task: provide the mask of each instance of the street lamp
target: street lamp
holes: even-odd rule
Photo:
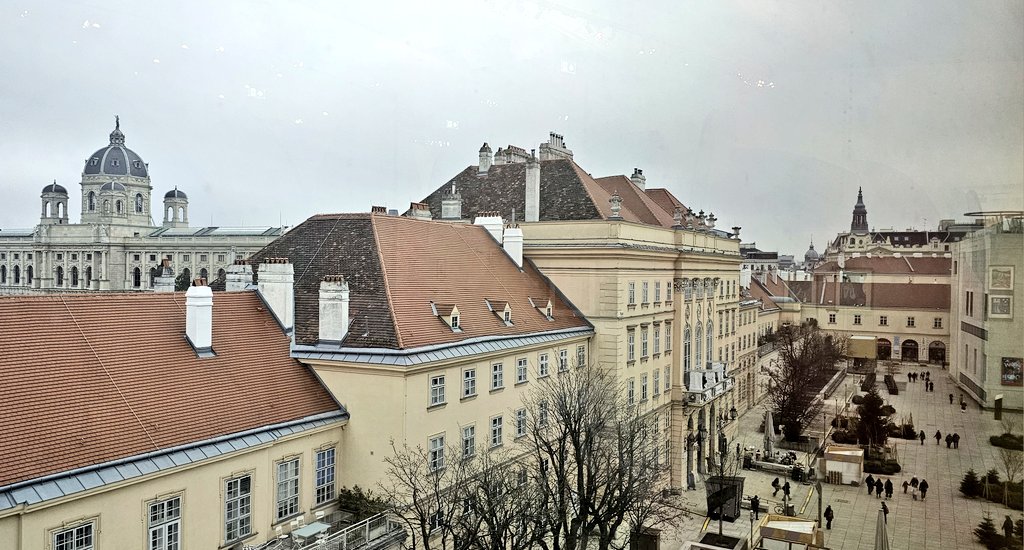
[[[731,419],[734,420],[736,419],[738,414],[737,410],[734,405],[730,408],[729,414],[730,412]]]
[[[753,527],[755,512],[752,506],[749,514],[750,530],[750,547],[752,550],[754,546]]]

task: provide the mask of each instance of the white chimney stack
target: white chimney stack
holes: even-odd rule
[[[459,194],[453,182],[449,193],[442,193],[441,218],[445,220],[460,220],[462,217],[462,203],[461,194]]]
[[[642,190],[645,190],[646,180],[645,176],[643,174],[642,170],[638,168],[634,168],[633,174],[630,178],[631,182],[633,183]]]
[[[294,325],[294,273],[293,266],[289,263],[287,258],[267,258],[264,263],[260,264],[258,269],[259,279],[258,291],[286,332],[291,330]]]
[[[207,286],[191,286],[186,293],[186,337],[199,356],[207,356],[212,355],[212,317],[213,295],[211,288]]]
[[[173,292],[175,289],[175,279],[173,270],[170,266],[170,259],[163,259],[160,272],[154,279],[154,292]]]
[[[521,268],[523,264],[523,234],[521,228],[511,225],[505,228],[502,242],[505,252],[510,256],[517,266]]]
[[[421,219],[428,220],[432,219],[431,211],[426,203],[418,203],[414,202],[410,203],[409,212],[409,217],[416,219]]]
[[[235,292],[244,291],[248,285],[252,284],[252,272],[251,268],[245,260],[237,260],[234,264],[228,267],[226,271],[226,291],[231,292]]]
[[[525,180],[525,222],[534,222],[539,221],[540,195],[540,165],[531,149],[531,154],[526,163]]]
[[[319,342],[324,343],[341,343],[346,336],[349,323],[349,287],[342,275],[332,275],[324,277],[319,289]]]
[[[488,144],[485,142],[479,151],[479,163],[478,174],[483,175],[487,173],[492,163],[492,151]]]
[[[502,231],[504,224],[503,220],[497,212],[479,212],[473,223],[475,225],[483,226],[492,236],[498,243],[502,243]]]

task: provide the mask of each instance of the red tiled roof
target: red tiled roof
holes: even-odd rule
[[[680,208],[684,213],[688,208],[669,191],[663,188],[646,188],[645,193],[652,201],[663,209],[670,216],[674,216],[676,208]]]
[[[594,181],[606,192],[610,195],[616,191],[623,200],[622,205],[624,211],[619,214],[629,221],[636,221],[650,225],[656,225],[664,227],[672,227],[674,223],[673,215],[665,211],[628,178],[622,175],[598,178]],[[636,219],[634,220],[628,219],[627,213]]]
[[[185,339],[185,297],[183,293],[99,294],[0,297],[0,370],[4,377],[0,389],[0,486],[63,471],[340,409],[308,369],[289,356],[289,341],[254,292],[215,294],[213,306],[213,347],[218,356],[200,360]]]
[[[844,306],[885,307],[923,309],[948,310],[950,306],[950,284],[902,283],[862,283],[848,282],[838,283],[826,280],[824,276],[820,276],[811,281],[790,282],[789,284],[800,301],[821,305],[836,304]]]
[[[885,274],[932,275],[949,275],[951,271],[952,258],[936,257],[911,257],[905,256],[897,257],[889,256],[881,257],[873,256],[869,258],[864,256],[849,258],[844,261],[845,271],[858,271]],[[815,267],[814,271],[818,273],[825,272],[837,272],[841,269],[836,261],[831,261]]]

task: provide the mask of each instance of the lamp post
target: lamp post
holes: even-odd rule
[[[724,421],[720,418],[718,427],[719,431],[719,459],[720,465],[719,476],[722,489],[724,489],[725,483],[725,464],[728,447],[728,442],[723,430],[724,426]],[[724,500],[721,496],[723,491],[720,488],[719,493],[718,513],[719,511],[719,535],[723,535],[723,522]]]
[[[753,527],[755,511],[752,507],[749,514],[750,530],[750,547],[752,550],[754,546]]]

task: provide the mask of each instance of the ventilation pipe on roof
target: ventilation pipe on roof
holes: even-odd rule
[[[345,338],[349,324],[349,288],[348,284],[341,275],[329,275],[324,278],[320,285],[319,292],[319,343],[333,343],[340,344]]]
[[[164,258],[159,269],[159,273],[154,280],[154,290],[157,292],[173,292],[175,289],[175,279],[173,270],[170,266],[172,260]]]
[[[540,165],[535,156],[535,151],[531,149],[531,154],[526,164],[525,177],[525,222],[534,222],[539,221],[540,193]]]
[[[516,263],[517,267],[521,268],[523,264],[523,234],[521,229],[516,225],[510,225],[505,228],[502,242],[504,250],[512,259]]]
[[[286,332],[290,332],[294,324],[294,270],[287,258],[267,258],[264,263],[258,264],[259,282],[258,289],[261,296]]]
[[[235,261],[233,265],[228,266],[226,273],[226,291],[233,292],[244,291],[248,286],[252,284],[252,272],[251,268],[245,260],[240,259]]]
[[[502,243],[503,236],[502,231],[504,224],[503,220],[497,212],[480,212],[474,220],[474,225],[478,225],[484,227],[499,244]]]
[[[213,296],[212,289],[207,286],[191,286],[186,293],[186,337],[189,343],[200,357],[213,356],[212,343],[212,316]]]
[[[645,190],[646,180],[645,176],[643,174],[642,170],[638,168],[634,168],[634,171],[630,179],[631,182],[642,190]]]

